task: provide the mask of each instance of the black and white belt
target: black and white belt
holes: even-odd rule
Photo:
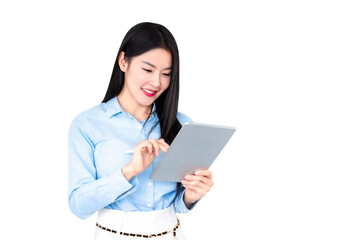
[[[177,220],[177,223],[175,227],[173,229],[159,233],[155,234],[141,234],[129,233],[113,230],[100,225],[97,221],[96,226],[101,229],[115,234],[119,234],[125,236],[137,237],[144,238],[154,238],[166,235],[171,233],[172,231],[174,239],[176,239],[176,231],[179,227],[180,226],[180,222],[178,218]]]

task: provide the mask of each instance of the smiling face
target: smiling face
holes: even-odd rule
[[[125,83],[118,97],[120,103],[125,111],[132,113],[140,111],[149,112],[151,111],[151,105],[169,86],[171,77],[172,59],[171,52],[162,48],[156,48],[130,59],[130,61],[126,59],[123,52],[120,53],[119,62],[120,69],[125,73]]]

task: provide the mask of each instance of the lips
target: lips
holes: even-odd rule
[[[149,97],[153,97],[156,93],[157,91],[152,90],[144,88],[141,88],[144,94]]]

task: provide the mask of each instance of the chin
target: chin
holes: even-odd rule
[[[155,98],[151,100],[145,100],[139,101],[140,104],[144,106],[151,106],[151,104],[153,104],[155,102],[156,98]]]
[[[141,93],[142,94],[138,95],[138,99],[137,99],[140,104],[144,106],[149,106],[154,103],[156,99],[160,97],[163,92],[164,91],[161,91],[157,92],[154,96],[150,97],[147,96],[142,93],[142,89],[141,92]]]

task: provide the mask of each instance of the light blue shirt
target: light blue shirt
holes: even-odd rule
[[[158,120],[157,115],[153,109],[148,121],[143,128],[145,121],[139,122],[130,114],[123,110],[115,97],[106,103],[102,103],[81,113],[72,121],[69,132],[69,173],[68,200],[71,211],[80,218],[87,218],[101,208],[106,208],[127,211],[148,211],[164,209],[173,204],[177,212],[185,213],[189,211],[185,205],[183,200],[184,188],[175,200],[177,183],[154,181],[149,178],[162,156],[163,151],[146,170],[128,182],[121,171],[123,166],[129,163],[132,157],[132,153],[125,153],[130,150],[140,141],[151,138],[160,139],[160,128],[159,123],[148,137],[148,132]],[[186,115],[178,113],[177,117],[181,124],[192,121]]]

